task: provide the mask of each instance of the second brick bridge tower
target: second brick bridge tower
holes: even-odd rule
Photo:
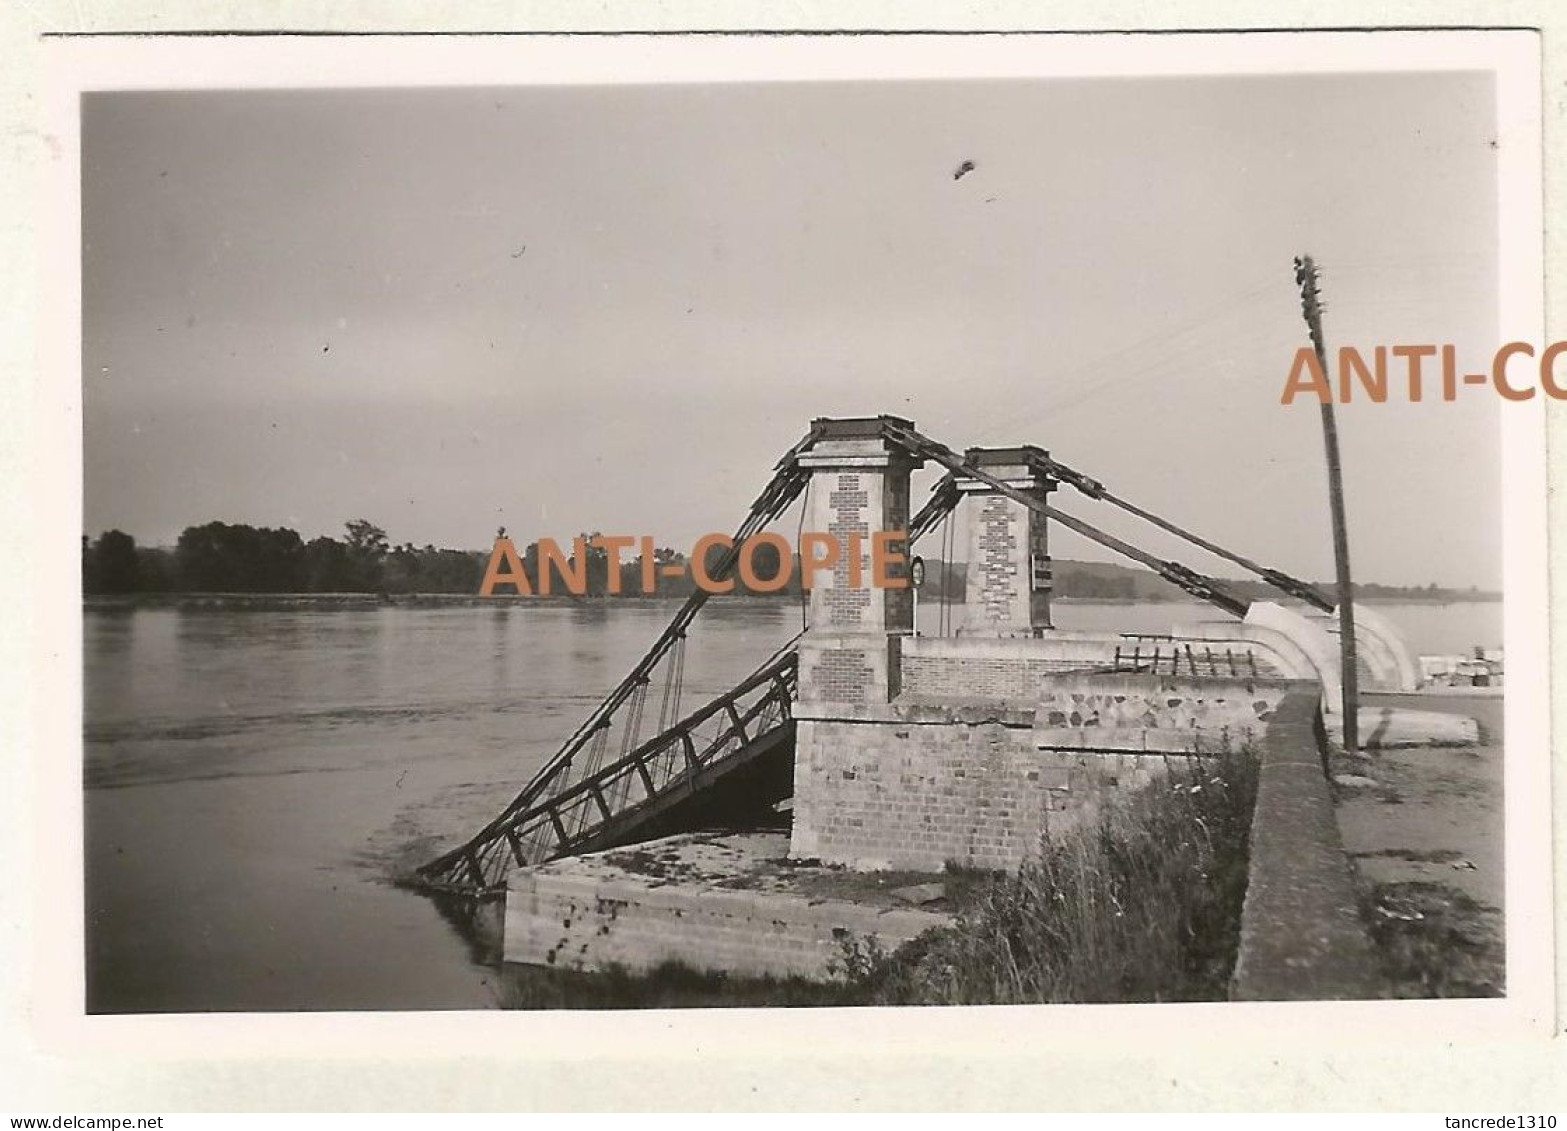
[[[958,480],[957,489],[975,503],[969,527],[963,634],[1029,638],[1051,628],[1050,600],[1052,585],[1046,517],[980,480]],[[1005,448],[971,448],[965,453],[969,462],[1043,503],[1056,486],[1049,473],[1048,453],[1034,446]]]
[[[1037,849],[1041,835],[1083,819],[1106,790],[1147,784],[1163,772],[1170,754],[1210,752],[1257,734],[1287,691],[1288,662],[1242,625],[1196,625],[1184,639],[1062,631],[1052,627],[1048,516],[988,482],[954,472],[950,485],[969,505],[965,607],[958,631],[944,637],[917,633],[911,589],[871,588],[870,538],[876,531],[904,531],[910,522],[910,476],[924,461],[895,438],[909,422],[885,418],[817,420],[817,440],[799,462],[810,474],[805,529],[833,533],[845,547],[850,533],[861,534],[862,561],[843,560],[810,591],[808,630],[800,641],[791,857],[859,868],[941,869],[945,865],[1011,869]],[[1042,504],[1057,487],[1048,453],[1035,446],[968,450],[965,464]]]

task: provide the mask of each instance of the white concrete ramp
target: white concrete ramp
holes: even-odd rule
[[[1429,746],[1438,747],[1477,746],[1480,740],[1478,723],[1473,718],[1449,712],[1426,711],[1403,707],[1361,703],[1358,712],[1358,735],[1361,748],[1368,750]],[[1331,740],[1342,745],[1343,737],[1342,714],[1326,718],[1326,729]]]
[[[1322,685],[1322,706],[1325,713],[1338,712],[1341,699],[1340,669],[1337,644],[1318,623],[1274,602],[1253,601],[1243,621],[1207,622],[1191,627],[1177,627],[1172,631],[1177,638],[1245,641],[1268,651],[1275,666],[1289,678],[1314,680]]]
[[[1356,648],[1363,674],[1362,682],[1371,687],[1392,691],[1415,691],[1421,684],[1421,674],[1417,662],[1394,625],[1377,610],[1363,603],[1354,606]],[[1313,613],[1309,619],[1323,627],[1337,649],[1339,632],[1338,611],[1330,613]]]

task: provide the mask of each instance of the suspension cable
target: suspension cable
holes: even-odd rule
[[[803,538],[804,526],[810,503],[811,479],[807,479],[800,503],[800,511],[794,552],[798,558],[800,547]],[[804,576],[805,563],[802,559],[798,563],[800,570],[799,586],[801,623],[801,631],[804,632],[808,626],[808,594]]]
[[[1107,502],[1205,550],[1259,576],[1267,583],[1291,596],[1304,601],[1324,611],[1330,612],[1337,606],[1315,586],[1280,571],[1260,564],[1203,538],[1159,516],[1113,494],[1098,481],[1052,459],[1049,461],[1051,474],[1091,498]]]
[[[1175,561],[1163,560],[1030,496],[906,425],[884,417],[881,422],[884,435],[910,452],[932,460],[960,474],[977,480],[1029,509],[1053,519],[1089,539],[1146,566],[1185,591],[1219,606],[1237,617],[1245,617],[1249,603],[1231,594],[1215,581]]]
[[[951,626],[950,597],[951,559],[955,537],[953,526],[953,511],[949,510],[942,520],[941,550],[942,556],[942,575],[938,621],[938,636],[945,636],[949,634]]]

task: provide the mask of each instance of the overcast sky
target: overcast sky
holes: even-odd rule
[[[1316,402],[1278,403],[1294,349],[1304,341],[1290,257],[1308,250],[1323,264],[1329,344],[1455,343],[1465,369],[1483,369],[1496,345],[1496,206],[1493,96],[1483,74],[1274,78],[87,95],[83,112],[85,525],[170,545],[183,527],[213,519],[292,527],[309,539],[362,515],[400,541],[485,549],[500,522],[521,540],[591,529],[650,536],[684,550],[700,532],[732,528],[780,455],[817,416],[898,412],[950,446],[1035,442],[1129,498],[1267,563],[1317,579],[1333,574]],[[1465,388],[1457,402],[1340,407],[1355,574],[1384,583],[1500,586],[1497,397]],[[1063,491],[1057,503],[1122,533],[1137,530]],[[1103,558],[1071,534],[1061,535],[1057,556]],[[1185,550],[1198,568],[1234,573]]]

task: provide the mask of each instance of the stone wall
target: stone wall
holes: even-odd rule
[[[821,721],[801,724],[797,732],[793,856],[862,869],[904,868],[935,871],[951,863],[974,868],[1015,869],[1049,830],[1063,831],[1090,813],[1105,789],[1144,787],[1165,769],[1163,757],[1129,753],[1078,753],[1037,749],[1031,729],[997,723],[893,724]]]
[[[874,940],[889,951],[930,928],[946,925],[952,917],[940,912],[888,905],[888,895],[878,892],[880,902],[823,897],[809,886],[809,869],[777,868],[788,840],[781,834],[691,835],[651,842],[633,849],[592,854],[514,871],[509,878],[505,912],[503,956],[509,962],[597,972],[614,965],[641,972],[673,959],[694,968],[742,975],[831,979],[842,975],[845,940]],[[649,859],[665,862],[650,875],[645,865]]]
[[[1193,668],[1204,677],[1227,672],[1254,673],[1261,679],[1286,678],[1295,673],[1283,671],[1273,650],[1254,641],[1132,636],[1120,634],[1053,630],[1039,639],[998,639],[978,637],[912,637],[901,641],[898,679],[901,695],[945,702],[957,697],[998,698],[1031,706],[1042,683],[1063,673],[1111,669],[1118,663],[1129,670],[1135,661],[1162,673],[1189,674]]]
[[[1027,705],[993,693],[988,660],[947,684],[945,705],[904,694],[886,706],[880,719],[797,710],[794,824],[790,855],[863,869],[900,868],[938,870],[947,864],[1014,870],[1048,832],[1066,830],[1091,815],[1110,792],[1145,787],[1164,773],[1169,756],[1213,752],[1257,736],[1291,685],[1276,681],[1181,680],[1169,677],[1078,673],[1051,676],[1034,682],[1033,702]]]
[[[1036,704],[1033,730],[1036,743],[1043,747],[1125,749],[1189,753],[1216,753],[1258,739],[1291,685],[1283,681],[1207,679],[1105,673],[1060,677],[1044,682]]]
[[[960,646],[970,644],[990,645],[988,640],[944,639],[939,647],[931,647],[932,641],[922,639],[906,642],[899,678],[903,694],[934,700],[950,700],[957,697],[1005,700],[1021,704],[1028,704],[1046,679],[1060,673],[1099,666],[1106,662],[1105,651],[1097,642],[1085,649],[1064,649],[1051,655],[1040,649],[1000,649],[993,647],[964,654]]]

